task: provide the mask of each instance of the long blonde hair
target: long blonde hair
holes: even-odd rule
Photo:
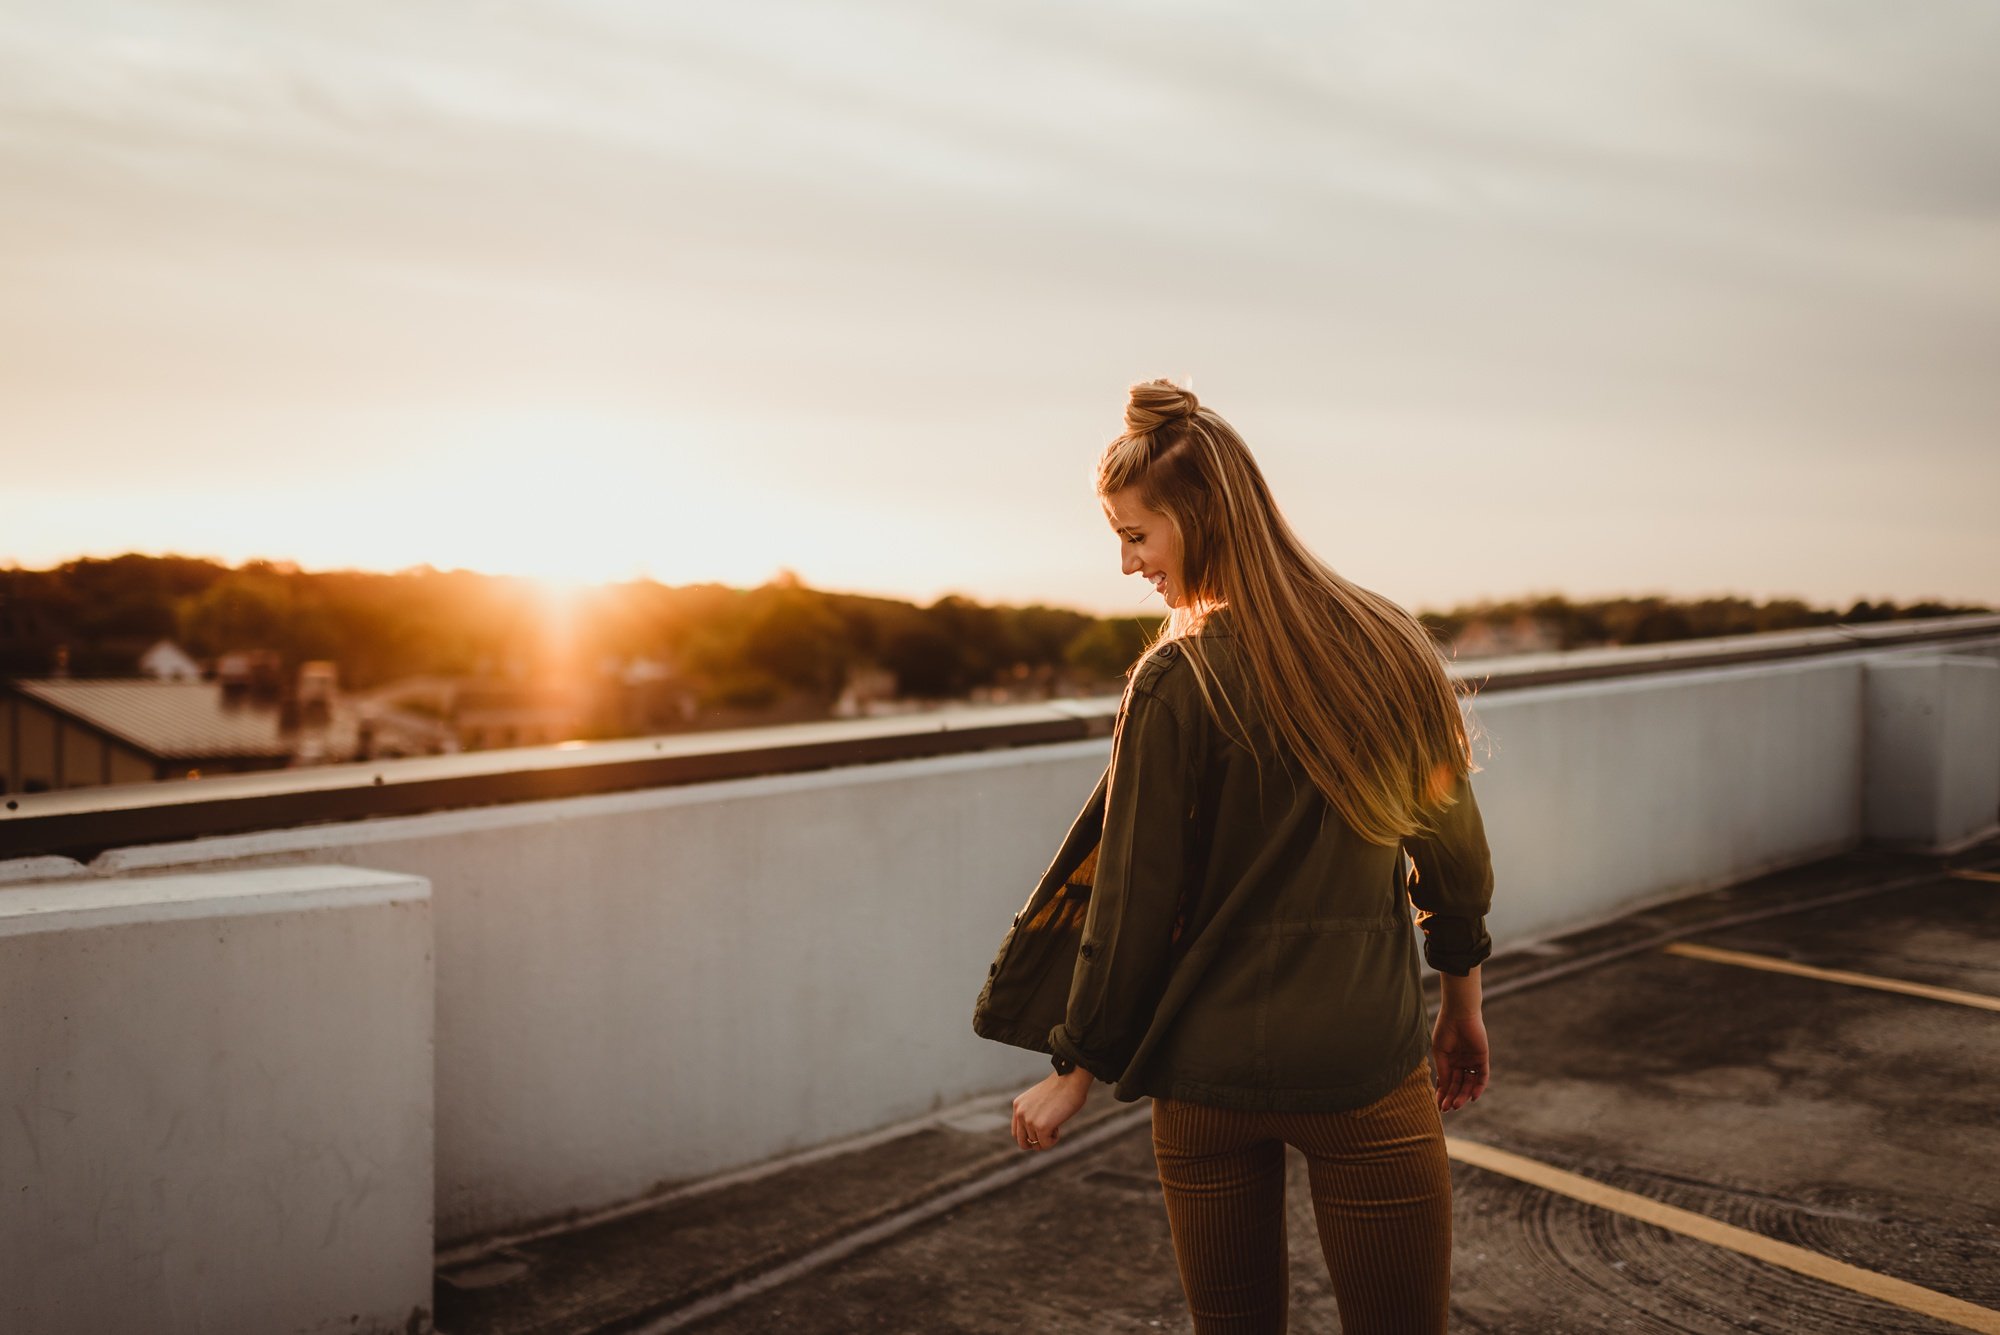
[[[1096,468],[1096,490],[1101,499],[1133,485],[1142,504],[1167,516],[1181,538],[1183,595],[1153,641],[1176,640],[1187,655],[1210,711],[1223,726],[1215,698],[1220,686],[1197,631],[1224,607],[1240,659],[1247,664],[1259,700],[1284,706],[1258,710],[1268,728],[1340,815],[1366,840],[1383,845],[1435,829],[1434,816],[1453,802],[1453,786],[1476,768],[1457,688],[1434,641],[1419,621],[1400,605],[1341,576],[1306,547],[1282,516],[1256,463],[1239,435],[1191,392],[1163,379],[1133,385],[1125,412],[1127,430],[1106,446]],[[1225,702],[1241,728],[1241,714],[1224,693]]]

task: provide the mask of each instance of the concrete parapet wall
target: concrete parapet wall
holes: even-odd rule
[[[992,954],[1108,759],[1108,741],[1083,742],[231,837],[108,854],[100,863],[128,868],[203,861],[233,865],[338,861],[410,871],[433,884],[437,934],[438,1238],[446,1242],[553,1219],[923,1113],[1046,1067],[1045,1058],[975,1039],[969,1017]]]
[[[1497,890],[1489,927],[1500,945],[1566,928],[1665,893],[1694,891],[1853,846],[1858,840],[1863,749],[1861,663],[1849,660],[1800,662],[1514,691],[1477,701],[1473,713],[1487,736],[1474,750],[1484,770],[1473,778],[1493,850]]]
[[[1868,838],[1894,844],[1939,850],[1952,848],[1991,832],[2000,818],[2000,663],[1983,656],[1901,657],[1869,663],[1866,678],[1866,780],[1864,792],[1864,833]]]
[[[448,1244],[560,1221],[676,1184],[883,1126],[1040,1073],[1041,1059],[973,1037],[969,1011],[1004,928],[1050,859],[1110,752],[1102,739],[260,832],[115,850],[62,888],[87,892],[96,876],[175,868],[344,863],[422,876],[433,886],[437,947],[437,1237]],[[1481,698],[1474,711],[1491,740],[1475,782],[1494,849],[1498,885],[1491,927],[1503,945],[1607,916],[1638,901],[1704,888],[1856,845],[1862,838],[1869,663],[1911,657],[1907,651],[1862,650],[1810,658],[1508,690]],[[1972,723],[1988,750],[2000,755],[2000,723]]]
[[[428,888],[419,878],[341,867],[300,867],[11,885],[0,890],[0,1084],[11,1109],[0,1120],[0,1330],[30,1335],[420,1332],[430,1327],[433,1176],[431,942]]]

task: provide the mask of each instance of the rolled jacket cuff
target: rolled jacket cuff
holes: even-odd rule
[[[1117,1084],[1123,1075],[1122,1066],[1115,1068],[1108,1062],[1084,1051],[1073,1042],[1065,1024],[1058,1024],[1049,1033],[1049,1047],[1053,1054],[1074,1062],[1078,1067],[1087,1071],[1100,1081],[1109,1084]]]
[[[1464,977],[1491,955],[1491,939],[1485,928],[1483,917],[1461,917],[1433,914],[1424,920],[1424,956],[1431,968],[1441,973]]]

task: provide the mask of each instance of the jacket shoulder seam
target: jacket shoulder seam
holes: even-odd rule
[[[1153,689],[1155,685],[1162,682],[1184,656],[1179,647],[1170,641],[1156,649],[1139,663],[1133,674],[1133,689],[1144,689],[1157,696],[1158,692]]]

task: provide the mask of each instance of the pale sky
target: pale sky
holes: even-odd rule
[[[0,1],[0,566],[135,551],[390,569],[419,564],[566,577],[757,583],[786,566],[819,588],[1157,611],[1090,495],[1090,471],[1136,378],[1182,378],[1244,434],[1296,528],[1340,571],[1415,607],[1526,593],[2000,598],[2000,4],[1664,0],[1660,3],[1116,4],[1087,0],[680,5],[546,0],[491,4]]]

